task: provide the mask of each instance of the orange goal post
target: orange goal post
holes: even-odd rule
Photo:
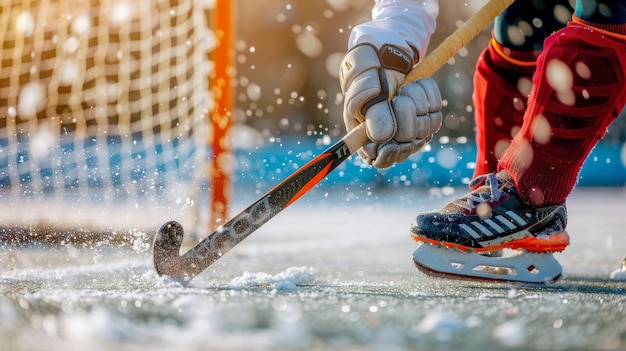
[[[236,75],[234,52],[236,1],[216,1],[215,8],[212,12],[212,25],[216,38],[216,45],[212,57],[214,68],[210,76],[211,90],[215,105],[211,113],[212,138],[213,162],[211,163],[212,189],[209,229],[208,233],[212,232],[228,218],[230,187],[230,179],[233,164],[230,135],[230,127],[232,120],[232,113],[234,109],[234,91]]]
[[[218,13],[232,12],[230,1],[174,0],[0,0],[0,220],[0,236],[5,240],[58,240],[62,242],[91,240],[105,235],[131,237],[152,235],[164,221],[174,219],[186,223],[198,236],[206,233],[228,213],[229,174],[232,170],[228,133],[230,122],[232,65],[226,62],[232,55],[232,27],[232,15],[213,20]]]

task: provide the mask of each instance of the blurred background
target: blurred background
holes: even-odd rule
[[[237,39],[236,43],[238,82],[235,121],[252,126],[266,135],[301,135],[319,133],[329,133],[335,139],[345,133],[342,120],[342,103],[337,76],[338,67],[345,51],[351,28],[357,24],[371,19],[372,0],[267,0],[263,1],[238,1]],[[444,125],[439,135],[454,139],[460,137],[473,138],[472,79],[476,60],[490,39],[490,27],[472,41],[435,75],[446,103]],[[440,11],[437,30],[431,40],[430,51],[463,23],[484,4],[483,0],[449,0],[440,2]],[[620,118],[612,127],[606,139],[613,141],[624,140],[624,118]]]
[[[342,102],[337,75],[339,65],[347,46],[348,37],[353,26],[371,19],[371,9],[374,2],[370,0],[287,1],[283,0],[271,0],[254,2],[240,1],[238,5],[237,37],[236,43],[238,80],[236,122],[243,122],[268,135],[299,135],[321,133],[328,133],[334,138],[339,137],[345,133],[342,120]],[[471,111],[471,84],[475,60],[488,40],[490,31],[486,30],[451,62],[436,75],[447,103],[444,134],[452,137],[472,135],[473,125]],[[484,1],[441,1],[441,13],[437,31],[431,40],[431,49],[452,32],[482,5]]]
[[[337,74],[339,65],[347,48],[347,42],[353,26],[371,19],[372,0],[268,0],[264,1],[240,1],[236,3],[236,60],[237,80],[233,138],[236,148],[254,150],[241,157],[250,168],[240,167],[233,177],[234,181],[250,181],[257,184],[273,177],[266,174],[254,179],[246,170],[268,169],[268,173],[278,165],[294,162],[291,156],[284,157],[280,155],[302,152],[307,158],[321,151],[310,145],[325,145],[342,137],[345,133],[342,117],[342,101]],[[444,118],[442,128],[428,146],[405,163],[383,170],[364,167],[356,157],[342,176],[330,176],[333,182],[343,181],[410,186],[438,186],[466,184],[472,175],[475,157],[472,94],[472,82],[477,58],[487,45],[491,35],[490,25],[434,75],[444,99]],[[623,114],[613,124],[604,139],[592,153],[580,176],[580,185],[622,186],[626,181],[625,119]],[[437,28],[430,42],[429,52],[461,25],[484,4],[484,0],[451,0],[439,2],[440,7]],[[282,171],[293,171],[288,167]],[[276,174],[279,180],[284,176]]]
[[[215,208],[227,209],[231,187],[233,196],[259,196],[346,134],[342,119],[343,102],[337,75],[353,26],[370,20],[374,0],[240,0],[236,1],[200,0],[189,1],[73,0],[38,1],[0,0],[0,55],[3,63],[0,72],[0,204],[28,203],[30,216],[24,216],[23,206],[3,206],[17,211],[0,213],[0,222],[28,228],[63,223],[83,229],[94,224],[109,229],[111,217],[123,228],[128,226],[119,219],[125,213],[129,223],[136,223],[136,214],[119,204],[157,214],[158,220],[146,219],[147,225],[170,218],[173,212],[181,222],[202,223],[207,193],[223,189],[224,197],[211,202]],[[430,144],[404,162],[383,170],[364,165],[359,157],[353,157],[322,181],[320,191],[340,189],[346,198],[371,193],[372,187],[426,187],[436,192],[445,187],[465,186],[473,174],[475,156],[472,87],[476,59],[487,45],[492,29],[487,27],[434,75],[444,99],[444,124]],[[233,21],[233,66],[225,77],[234,77],[234,108],[226,110],[233,123],[230,138],[211,137],[210,128],[218,129],[223,119],[214,120],[215,97],[219,96],[219,83],[207,88],[209,78],[225,66],[208,60],[222,33],[206,23],[214,20],[218,4],[229,4],[234,8]],[[579,178],[579,185],[624,186],[626,182],[626,129],[623,114],[614,122],[606,136],[590,156]],[[486,0],[441,0],[437,29],[431,40],[430,51],[480,9]],[[232,142],[234,157],[229,151],[220,156],[219,148]],[[89,204],[92,215],[75,215]],[[218,182],[220,171],[226,181]],[[85,220],[76,224],[77,216]]]

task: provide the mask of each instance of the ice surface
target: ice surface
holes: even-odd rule
[[[608,278],[624,258],[626,238],[623,234],[626,192],[621,188],[577,188],[568,202],[571,247],[556,256],[564,267],[564,277],[557,283],[545,286],[476,283],[429,278],[416,270],[409,257],[416,246],[405,232],[416,213],[437,208],[466,189],[424,190],[415,189],[361,188],[357,185],[350,187],[315,189],[284,211],[185,286],[157,277],[151,263],[149,233],[136,233],[128,243],[99,242],[93,245],[50,246],[41,244],[22,246],[4,245],[0,251],[0,342],[11,350],[112,349],[311,350],[496,350],[597,349],[620,350],[626,349],[626,282]],[[247,205],[253,193],[236,200],[234,207]]]

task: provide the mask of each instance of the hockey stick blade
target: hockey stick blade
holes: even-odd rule
[[[341,140],[310,161],[227,222],[216,231],[204,239],[184,254],[180,256],[180,249],[184,234],[183,226],[179,223],[174,221],[164,223],[158,231],[153,244],[153,258],[155,269],[159,275],[181,280],[190,280],[204,270],[228,251],[277,214],[290,205],[316,185],[353,153],[354,149],[348,146],[350,143],[363,144],[363,140],[352,140],[366,138],[363,128],[347,135]]]
[[[181,256],[180,249],[184,232],[180,224],[172,221],[164,224],[158,231],[153,244],[153,258],[155,269],[159,275],[164,275],[177,279],[191,279],[201,272],[262,225],[304,194],[318,183],[341,163],[365,144],[368,139],[364,124],[360,124],[346,135],[341,140],[297,171],[230,220],[222,227]],[[403,84],[407,84],[419,79],[430,77],[483,29],[500,13],[515,0],[490,0],[480,10],[448,37],[418,64],[406,77]]]

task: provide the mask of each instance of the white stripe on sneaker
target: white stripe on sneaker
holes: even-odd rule
[[[494,237],[495,235],[505,233],[506,231],[505,226],[509,230],[516,230],[528,223],[520,216],[512,211],[507,211],[505,214],[496,216],[482,221],[476,221],[466,224],[460,224],[460,228],[475,239],[484,239]],[[495,220],[499,221],[502,225],[498,224]]]
[[[503,216],[502,215],[498,215],[494,218],[496,218],[503,224],[511,230],[516,229],[517,227],[516,225]]]
[[[478,228],[484,235],[488,237],[491,237],[495,234],[479,222],[477,221],[475,221],[471,223],[474,227]]]
[[[514,220],[519,224],[522,225],[522,226],[527,224],[527,222],[521,217],[514,212],[512,211],[507,211],[505,214],[512,218]]]
[[[485,222],[486,223],[491,227],[494,229],[499,233],[502,233],[506,231],[500,226],[492,220],[490,219],[486,219]]]
[[[461,229],[462,229],[476,239],[480,239],[482,237],[476,231],[466,224],[462,224],[460,225]]]

